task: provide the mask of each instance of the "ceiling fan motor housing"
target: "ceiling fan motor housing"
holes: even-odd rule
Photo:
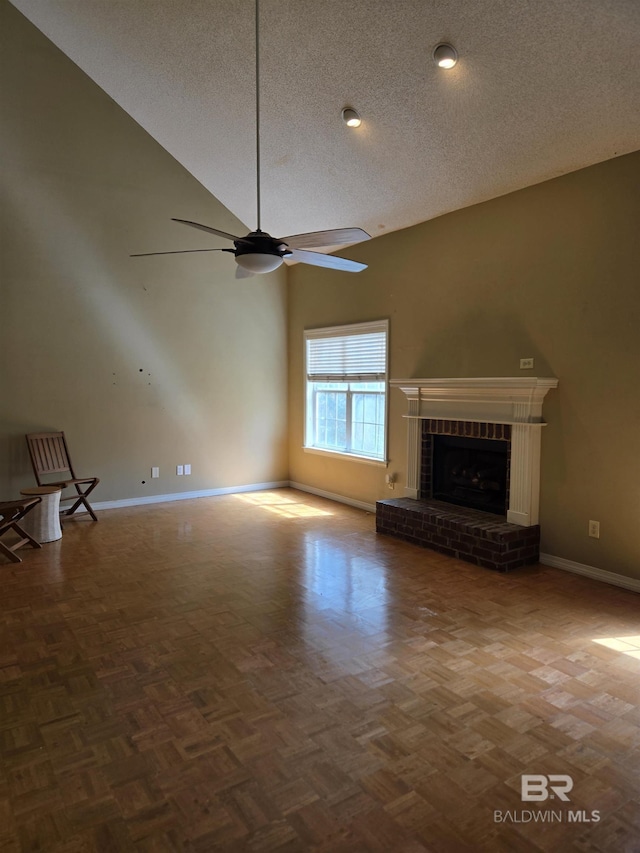
[[[271,255],[281,258],[286,256],[292,254],[287,245],[273,238],[268,233],[257,230],[252,232],[240,241],[233,241],[236,248],[236,257],[257,253]]]

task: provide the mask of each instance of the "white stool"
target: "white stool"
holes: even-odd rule
[[[41,502],[23,519],[22,524],[25,531],[40,543],[54,542],[62,537],[62,531],[60,523],[60,499],[62,490],[60,486],[40,486],[21,490],[21,495],[28,497],[41,496]]]

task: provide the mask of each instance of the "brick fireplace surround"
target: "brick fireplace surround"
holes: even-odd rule
[[[542,402],[548,390],[557,387],[557,378],[500,378],[393,380],[389,385],[401,388],[408,400],[407,480],[404,498],[378,501],[376,509],[376,530],[490,569],[503,572],[538,561],[540,530],[538,523],[540,460],[540,432],[544,423],[541,416]],[[431,482],[431,436],[439,434],[508,441],[507,494],[506,516],[458,506],[429,498]]]

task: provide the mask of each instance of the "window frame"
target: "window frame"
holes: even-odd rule
[[[389,319],[376,321],[306,329],[303,332],[303,383],[304,403],[303,448],[304,452],[336,458],[349,459],[371,465],[388,466],[388,403],[389,379],[388,367],[389,361]],[[325,382],[346,383],[347,409],[350,409],[354,393],[367,393],[366,389],[353,389],[348,386],[355,383],[380,382],[383,386],[381,391],[370,391],[376,395],[383,394],[383,453],[382,457],[345,450],[321,447],[314,444],[316,440],[317,420],[313,411],[319,391],[312,388],[313,383]],[[352,336],[384,333],[384,373],[376,375],[375,379],[371,377],[365,378],[357,374],[344,374],[341,379],[314,379],[309,376],[309,353],[308,342],[313,339],[351,337]],[[347,444],[351,444],[353,425],[352,420],[347,416]]]

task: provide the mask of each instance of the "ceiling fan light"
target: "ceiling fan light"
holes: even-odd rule
[[[454,47],[446,43],[441,43],[436,46],[433,52],[433,59],[438,66],[442,68],[449,69],[455,66],[458,60],[458,54]]]
[[[355,128],[360,126],[362,122],[361,118],[358,112],[351,108],[345,108],[342,112],[342,117],[343,121],[347,124],[347,126]]]
[[[264,253],[248,253],[236,256],[236,263],[246,270],[255,274],[267,273],[272,271],[281,266],[283,262],[283,258],[277,255]]]

